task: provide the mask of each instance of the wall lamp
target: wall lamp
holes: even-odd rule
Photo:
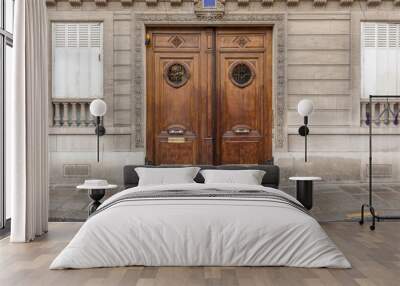
[[[99,162],[99,137],[105,135],[106,131],[105,128],[102,123],[101,116],[102,118],[105,114],[107,110],[107,106],[105,102],[100,99],[96,99],[91,102],[90,107],[90,112],[95,118],[96,116],[96,122],[95,133],[97,136],[97,162]]]
[[[307,162],[307,136],[309,133],[308,122],[308,118],[311,114],[313,111],[314,106],[312,101],[308,99],[303,99],[298,103],[297,110],[300,115],[304,117],[304,125],[300,127],[298,131],[300,135],[305,137],[305,162]]]

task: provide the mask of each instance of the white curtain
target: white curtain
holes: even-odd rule
[[[48,129],[47,125],[48,119],[48,60],[47,21],[45,0],[16,0],[15,5],[14,57],[13,92],[12,97],[8,98],[6,116],[7,123],[6,138],[6,162],[8,170],[7,175],[8,185],[11,189],[11,233],[10,242],[28,242],[48,231],[48,224]]]

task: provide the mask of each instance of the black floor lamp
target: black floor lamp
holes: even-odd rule
[[[311,114],[313,111],[314,106],[312,101],[308,99],[302,99],[298,104],[297,110],[300,115],[304,117],[304,125],[300,127],[298,131],[300,135],[305,137],[305,162],[307,162],[307,136],[309,133],[308,122],[308,118]]]

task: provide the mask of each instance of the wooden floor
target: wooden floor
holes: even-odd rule
[[[25,244],[10,244],[7,238],[0,241],[0,286],[35,285],[73,286],[78,285],[96,285],[178,286],[189,285],[193,286],[220,285],[232,286],[239,285],[245,286],[278,285],[347,285],[382,285],[386,286],[395,285],[400,285],[400,222],[383,222],[379,223],[375,232],[369,231],[368,226],[360,226],[356,223],[343,222],[322,224],[324,228],[351,262],[354,268],[348,270],[332,269],[310,269],[279,267],[134,267],[79,270],[48,270],[48,266],[54,258],[58,254],[80,227],[81,223],[51,223],[49,234],[33,243]]]

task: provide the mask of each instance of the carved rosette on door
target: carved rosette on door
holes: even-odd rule
[[[190,72],[188,67],[185,63],[177,62],[172,62],[168,64],[167,64],[164,70],[164,77],[167,83],[171,86],[175,88],[179,88],[186,84],[188,81],[190,77]]]
[[[254,69],[250,63],[242,61],[238,61],[233,64],[232,65],[229,72],[229,77],[232,82],[232,83],[241,88],[243,88],[251,84],[256,74],[255,73]]]

